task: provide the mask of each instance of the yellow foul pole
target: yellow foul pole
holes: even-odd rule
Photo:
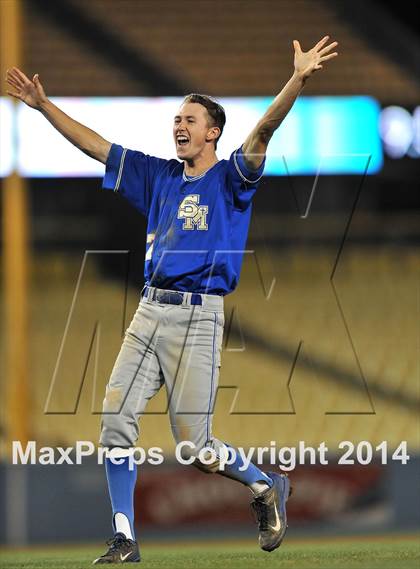
[[[28,257],[28,204],[25,180],[20,178],[14,170],[11,175],[3,180],[2,188],[3,236],[3,264],[2,268],[5,318],[3,334],[5,341],[5,360],[3,368],[5,375],[2,382],[3,393],[6,387],[6,438],[9,444],[12,440],[19,440],[25,443],[29,437],[30,407],[28,387]],[[21,0],[0,0],[0,75],[3,86],[1,93],[5,94],[5,71],[12,66],[22,67],[22,43]]]

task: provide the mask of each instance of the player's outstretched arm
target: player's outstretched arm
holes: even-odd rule
[[[280,125],[292,107],[308,78],[315,72],[323,68],[323,63],[335,57],[339,54],[332,51],[339,43],[335,42],[326,45],[330,37],[325,35],[313,48],[306,52],[302,51],[300,44],[297,40],[293,40],[294,54],[294,73],[282,90],[276,97],[273,102],[247,138],[242,147],[245,161],[250,168],[257,170],[264,158],[268,144],[274,132]]]
[[[22,101],[34,109],[39,110],[52,125],[67,139],[78,148],[91,157],[103,163],[106,162],[111,147],[111,143],[107,141],[94,131],[79,123],[67,115],[51,102],[47,97],[37,74],[30,80],[22,71],[15,67],[7,71],[6,76],[7,83],[11,89],[6,92],[11,96]]]

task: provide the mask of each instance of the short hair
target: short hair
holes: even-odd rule
[[[207,95],[199,94],[195,93],[191,93],[185,97],[183,103],[196,103],[200,104],[205,107],[213,123],[211,126],[217,126],[220,130],[220,134],[214,141],[216,150],[218,141],[222,134],[226,121],[226,117],[224,108],[214,99]]]

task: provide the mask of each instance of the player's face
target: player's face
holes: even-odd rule
[[[198,103],[185,103],[180,108],[174,119],[173,132],[177,155],[179,159],[184,160],[194,159],[202,154],[205,148],[210,144],[212,149],[214,145],[213,141],[215,128],[209,125],[209,116],[205,107]]]

